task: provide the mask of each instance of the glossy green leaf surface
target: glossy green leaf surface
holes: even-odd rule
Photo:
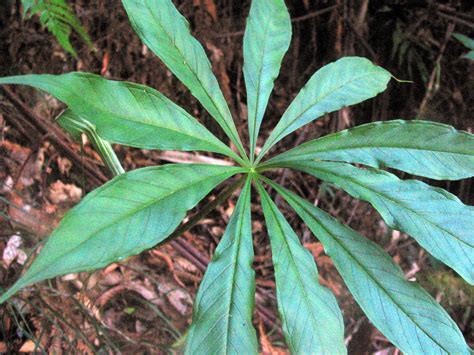
[[[354,297],[368,317],[381,332],[406,354],[469,354],[470,352],[461,332],[455,323],[441,306],[424,290],[417,283],[407,281],[401,269],[383,249],[308,202],[276,184],[271,185],[281,194],[304,221],[321,242],[337,268]]]
[[[359,103],[375,96],[385,90],[391,77],[390,73],[384,69],[375,65],[366,58],[356,57],[344,57],[323,67],[314,74],[293,101],[288,108],[264,145],[260,154],[260,158],[275,144],[289,134],[306,124],[326,114],[340,109],[347,106]]]
[[[261,184],[257,181],[257,186],[260,196],[272,250],[272,257],[274,266],[278,307],[286,342],[292,354],[343,354],[347,352],[344,343],[344,326],[341,313],[335,298],[329,289],[319,284],[316,265],[312,256],[300,243],[297,236]]]
[[[116,177],[106,184],[90,193],[75,207],[69,211],[49,238],[41,252],[27,271],[11,289],[0,297],[0,304],[20,289],[35,282],[70,273],[97,269],[139,253],[144,250],[164,241],[180,223],[188,210],[192,208],[217,185],[234,174],[245,171],[241,168],[199,164],[171,164],[138,169]]]
[[[244,150],[227,104],[215,76],[212,71],[211,65],[201,44],[191,35],[188,22],[178,11],[171,0],[121,0],[124,6],[133,27],[141,39],[167,66],[201,103],[220,125],[242,154],[245,155]]]
[[[279,73],[282,60],[290,44],[291,38],[291,20],[285,4],[283,0],[253,0],[246,26],[243,48],[244,64],[243,68],[247,95],[249,136],[250,140],[250,157],[253,159],[256,141],[261,124],[275,80]]]
[[[193,316],[193,322],[187,337],[186,354],[258,354],[258,343],[255,330],[252,323],[252,318],[255,299],[255,273],[252,268],[252,264],[254,256],[252,240],[251,212],[250,207],[251,178],[248,177],[227,227],[226,231],[219,244],[205,274],[196,297]]]
[[[31,86],[47,92],[66,104],[77,114],[83,116],[90,122],[96,126],[97,132],[102,138],[108,141],[140,148],[170,150],[205,150],[232,156],[237,155],[184,110],[157,91],[146,86],[132,83],[108,80],[96,75],[85,73],[69,73],[61,75],[29,75],[0,78],[0,84],[18,84]]]
[[[346,163],[322,162],[298,162],[290,166],[304,171],[320,179],[331,182],[343,189],[356,198],[370,202],[378,211],[384,220],[391,228],[405,232],[417,240],[419,244],[435,257],[455,270],[470,284],[474,284],[474,207],[463,204],[457,197],[440,188],[435,188],[416,180],[401,180],[394,175],[380,170],[372,169],[360,169]]]
[[[310,141],[277,156],[264,165],[273,166],[283,165],[287,162],[306,160],[330,160],[364,164],[372,167],[381,168],[388,167],[404,171],[412,174],[440,180],[453,180],[466,178],[474,176],[474,135],[467,132],[455,130],[452,126],[426,121],[408,121],[396,120],[390,121],[370,123],[332,134]]]

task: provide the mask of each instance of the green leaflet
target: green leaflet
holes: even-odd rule
[[[372,169],[360,169],[344,163],[322,162],[299,162],[287,165],[304,171],[320,179],[331,182],[343,189],[353,196],[371,203],[390,227],[407,233],[417,240],[419,244],[435,257],[455,270],[470,284],[474,284],[474,207],[463,204],[457,197],[439,188],[435,188],[416,180],[401,180],[394,175],[383,171]]]
[[[471,50],[474,50],[474,39],[472,39],[462,34],[458,33],[454,33],[452,36],[454,37],[461,43],[466,47]]]
[[[108,80],[96,75],[85,73],[70,73],[61,75],[26,75],[0,78],[0,84],[19,84],[32,86],[45,91],[67,104],[75,113],[86,118],[90,122],[96,126],[97,132],[102,138],[108,141],[140,148],[170,150],[200,150],[216,152],[238,159],[235,153],[186,112],[159,92],[146,86],[132,83]]]
[[[253,161],[256,142],[260,127],[275,80],[278,75],[283,57],[287,51],[291,40],[291,22],[289,14],[283,0],[253,0],[251,6],[244,37],[243,51],[244,57],[244,65],[243,69],[247,94],[249,135],[250,139],[250,157]]]
[[[420,354],[420,352],[428,354],[469,354],[470,350],[456,324],[436,301],[416,283],[407,281],[402,271],[385,251],[376,244],[367,239],[308,202],[276,184],[268,181],[287,201],[300,216],[321,242],[356,300],[375,326],[406,354]]]
[[[375,65],[366,58],[356,57],[345,57],[323,67],[313,75],[288,108],[264,145],[257,161],[259,161],[270,148],[286,136],[304,125],[330,112],[335,111],[347,106],[359,103],[375,96],[385,90],[391,77],[390,73],[384,69]]]
[[[472,61],[474,61],[474,50],[472,50],[470,51],[462,57],[468,59]]]
[[[317,270],[313,257],[308,251],[301,246],[297,236],[261,184],[255,181],[261,198],[264,215],[271,244],[276,283],[278,307],[284,334],[287,344],[292,354],[343,354],[347,352],[344,343],[344,326],[341,313],[334,296],[329,289],[319,284]]]
[[[9,290],[0,297],[1,304],[23,287],[43,280],[70,273],[98,269],[118,260],[122,260],[164,241],[180,223],[188,210],[192,208],[218,184],[235,174],[246,171],[242,168],[197,164],[170,164],[159,166],[139,169],[120,175],[89,194],[74,208],[69,211],[49,238],[41,252],[27,271]]]
[[[409,121],[395,120],[391,121],[370,123],[332,134],[308,142],[279,155],[262,165],[267,166],[276,166],[283,165],[288,162],[307,160],[329,160],[363,164],[378,168],[389,167],[404,171],[412,174],[440,180],[453,180],[466,178],[474,176],[474,135],[463,131],[458,131],[451,126],[427,121]]]
[[[250,200],[251,184],[251,178],[249,175],[240,196],[224,235],[204,276],[195,301],[193,321],[187,337],[186,354],[258,354],[258,343],[255,330],[252,324],[252,319],[255,297],[255,273],[252,268],[252,264],[254,256],[252,240]]]
[[[246,157],[245,151],[242,145],[230,112],[216,78],[212,72],[211,65],[201,44],[190,34],[189,25],[185,18],[181,15],[170,0],[121,0],[124,6],[134,29],[144,43],[154,52],[201,103],[220,125],[239,150],[243,157]]]

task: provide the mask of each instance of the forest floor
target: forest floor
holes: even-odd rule
[[[446,8],[401,7],[390,1],[385,12],[371,6],[365,14],[351,1],[294,1],[287,1],[293,20],[294,32],[292,44],[282,67],[260,136],[266,138],[293,97],[317,68],[344,55],[365,56],[391,71],[396,77],[412,80],[413,84],[392,83],[386,93],[366,103],[331,114],[302,128],[278,145],[276,151],[286,150],[306,140],[372,121],[417,117],[446,123],[473,133],[473,65],[462,58],[463,47],[448,36],[454,31],[470,34],[473,28],[459,22],[459,18],[471,24],[474,16],[468,5],[445,4]],[[69,275],[25,289],[8,304],[0,307],[0,352],[29,352],[38,349],[49,353],[82,352],[164,353],[179,349],[191,320],[193,300],[204,272],[236,203],[237,192],[222,205],[211,212],[194,227],[171,242],[95,272]],[[34,252],[59,222],[64,214],[87,193],[111,177],[88,142],[75,142],[55,125],[54,120],[64,107],[61,103],[46,94],[26,88],[6,87],[0,94],[0,293],[16,280]],[[137,82],[154,87],[193,114],[220,138],[224,136],[187,90],[141,42],[133,32],[119,1],[72,1],[79,18],[91,36],[96,50],[91,51],[75,37],[73,43],[78,49],[78,60],[67,55],[51,34],[41,28],[36,18],[24,21],[14,3],[0,19],[0,75],[86,71],[100,74],[107,78]],[[470,345],[474,345],[474,290],[451,271],[430,256],[405,234],[389,229],[370,204],[355,200],[335,187],[297,172],[281,171],[275,179],[305,197],[387,250],[409,278],[420,282],[445,308],[462,330]],[[245,92],[242,75],[242,33],[249,4],[245,1],[180,0],[180,9],[190,21],[195,35],[206,48],[241,133],[246,141]],[[389,341],[372,326],[350,294],[338,272],[318,241],[278,196],[275,200],[316,260],[321,282],[333,291],[343,312],[346,329],[346,343],[351,354],[392,354],[398,352]],[[264,353],[287,353],[276,308],[275,285],[268,238],[260,208],[254,207],[252,211],[257,287],[255,324]],[[141,150],[116,145],[115,150],[127,171],[141,167],[176,162],[199,162],[223,157],[200,154]],[[474,204],[472,181],[434,183],[459,196],[465,203]],[[222,192],[224,184],[211,193],[203,203],[208,203]],[[440,15],[433,19],[433,13],[451,14],[455,20]]]

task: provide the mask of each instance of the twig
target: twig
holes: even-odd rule
[[[296,17],[291,20],[292,23],[296,23],[311,19],[329,12],[335,9],[340,5],[337,5],[339,4],[333,5],[321,10],[314,11],[302,16]],[[218,38],[222,38],[239,36],[243,36],[245,32],[246,31],[242,30],[241,31],[219,34],[214,35],[213,37]]]
[[[458,17],[451,15],[446,14],[440,11],[437,11],[437,14],[441,17],[445,18],[449,20],[468,27],[472,29],[474,29],[474,23]]]
[[[297,17],[292,19],[292,22],[295,23],[307,20],[322,15],[335,9],[340,5],[336,4],[335,5],[327,7],[327,8],[308,13],[308,14]]]
[[[438,56],[435,62],[431,73],[430,78],[425,95],[419,107],[418,111],[418,115],[423,114],[429,101],[433,95],[436,90],[435,84],[436,78],[446,46],[450,38],[455,26],[453,23],[450,23],[447,28],[444,40],[440,48]]]

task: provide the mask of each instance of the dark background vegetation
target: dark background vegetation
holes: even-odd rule
[[[468,51],[450,36],[454,31],[474,38],[474,15],[472,1],[286,0],[293,22],[293,39],[275,86],[261,131],[260,146],[290,102],[316,69],[345,55],[365,56],[387,69],[396,77],[414,83],[402,83],[392,80],[387,91],[372,100],[328,115],[302,128],[281,142],[271,153],[288,149],[306,140],[368,122],[393,119],[425,119],[449,124],[473,133],[473,63],[461,56]],[[170,351],[170,344],[178,345],[191,319],[192,301],[206,265],[222,234],[235,202],[235,196],[212,212],[199,224],[169,245],[149,251],[93,274],[72,275],[29,288],[7,305],[0,307],[0,353],[39,349],[48,352],[81,352],[110,351],[159,353]],[[54,128],[54,120],[64,106],[47,95],[27,88],[11,87],[0,91],[0,256],[4,252],[12,235],[18,234],[24,243],[17,249],[29,254],[41,243],[65,212],[77,202],[77,188],[88,191],[104,182],[108,174],[87,142],[82,147]],[[225,138],[214,122],[185,88],[141,42],[131,28],[120,1],[72,0],[71,5],[93,40],[96,50],[92,51],[73,35],[73,45],[78,51],[78,60],[64,53],[53,36],[41,28],[38,19],[22,20],[19,1],[0,1],[0,75],[39,73],[58,74],[76,70],[97,73],[109,78],[138,82],[154,87],[184,107],[220,137]],[[304,196],[366,236],[382,245],[402,267],[409,277],[417,280],[449,311],[472,346],[474,341],[474,291],[455,274],[425,253],[415,241],[396,231],[389,230],[374,210],[331,186],[299,173],[284,171],[276,179]],[[174,2],[189,20],[194,34],[203,43],[235,117],[239,131],[246,141],[246,95],[242,72],[242,38],[250,0],[183,0]],[[355,354],[370,353],[391,354],[397,351],[368,321],[352,298],[321,246],[283,201],[277,198],[278,203],[316,259],[322,282],[334,291],[344,314],[349,352]],[[271,256],[260,209],[255,206],[253,217],[258,312],[255,319],[264,353],[285,352],[277,315]],[[201,161],[202,155],[157,152],[115,147],[127,170],[149,165],[181,161]],[[473,179],[456,182],[425,181],[446,189],[474,205]],[[22,267],[16,260],[9,265],[4,261],[0,268],[0,287],[7,287],[18,277]],[[213,200],[223,189],[219,186],[207,200]],[[404,179],[411,176],[396,173]]]

